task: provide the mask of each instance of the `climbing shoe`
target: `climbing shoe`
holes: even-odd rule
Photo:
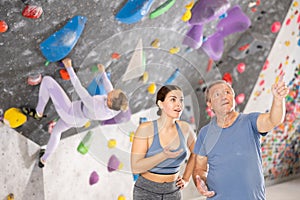
[[[39,160],[38,165],[41,169],[42,168],[46,165],[41,161],[41,158],[44,154],[45,153],[45,149],[41,149],[39,155]]]
[[[21,110],[24,114],[33,118],[37,120],[41,120],[43,117],[47,117],[44,115],[42,117],[38,116],[38,115],[35,109],[26,107],[22,107]]]

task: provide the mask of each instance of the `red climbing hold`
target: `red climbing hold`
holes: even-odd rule
[[[3,33],[7,31],[8,27],[8,26],[5,21],[1,20],[0,21],[0,32]]]
[[[232,77],[230,73],[226,72],[226,74],[225,72],[222,79],[229,83],[231,86],[232,84]]]
[[[280,30],[281,26],[281,23],[278,21],[277,21],[273,23],[271,27],[271,31],[272,33],[276,33]]]
[[[28,5],[27,4],[22,13],[22,14],[24,17],[36,19],[40,17],[43,12],[42,8],[38,6]]]

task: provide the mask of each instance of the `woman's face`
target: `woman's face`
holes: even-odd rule
[[[163,102],[159,101],[159,105],[162,111],[162,113],[164,113],[168,116],[176,119],[180,117],[182,113],[184,106],[184,99],[182,91],[178,90],[171,90],[166,96]]]

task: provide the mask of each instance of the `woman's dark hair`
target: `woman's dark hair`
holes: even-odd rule
[[[169,92],[174,90],[178,90],[182,91],[181,88],[175,85],[164,85],[166,86],[162,86],[157,93],[156,99],[156,103],[158,106],[158,102],[159,100],[163,102],[165,99],[165,98]],[[161,113],[161,109],[159,108],[158,112],[157,110],[157,115],[159,115],[160,117]]]

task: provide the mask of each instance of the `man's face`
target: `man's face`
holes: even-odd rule
[[[216,113],[226,113],[231,112],[234,108],[235,107],[234,94],[233,90],[226,84],[220,83],[221,84],[217,84],[211,87],[209,91],[209,100],[207,103],[208,106]]]

